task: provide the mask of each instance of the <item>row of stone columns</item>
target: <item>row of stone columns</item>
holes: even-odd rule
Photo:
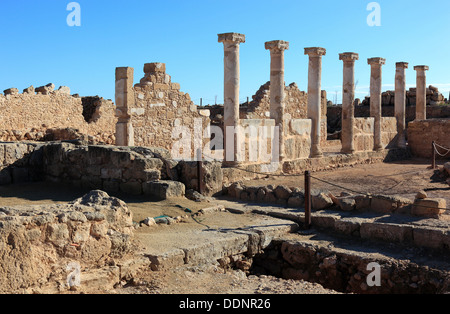
[[[234,130],[227,127],[236,127],[239,123],[239,51],[240,43],[245,43],[245,35],[234,33],[218,34],[218,41],[224,44],[224,119],[225,157],[228,164],[236,164],[237,156],[237,143]],[[281,162],[285,157],[284,139],[287,125],[284,124],[285,108],[284,54],[285,50],[289,49],[289,42],[280,40],[270,41],[265,43],[265,48],[270,51],[271,58],[270,73],[270,118],[275,120],[275,124],[279,129],[279,157]],[[321,96],[321,80],[322,56],[326,54],[326,49],[318,47],[305,48],[305,55],[309,55],[308,88],[308,118],[312,120],[312,133],[311,140],[312,144],[311,153],[312,157],[318,157],[322,156],[320,145]],[[234,154],[229,153],[227,149],[227,143],[231,143],[231,136],[234,140]]]
[[[228,131],[226,127],[235,127],[239,125],[239,51],[240,43],[245,43],[245,35],[234,33],[219,34],[219,42],[224,43],[224,112],[225,154],[226,160],[236,163],[237,157],[237,143],[234,128]],[[279,127],[280,141],[280,162],[284,157],[284,135],[286,131],[284,123],[285,106],[284,57],[284,51],[289,49],[289,42],[278,40],[265,43],[265,48],[270,51],[271,56],[270,79],[270,118],[275,120],[275,124]],[[326,49],[318,47],[305,48],[305,55],[309,55],[307,116],[312,121],[311,144],[311,158],[323,156],[320,146],[321,90],[322,56],[326,55]],[[343,153],[351,154],[355,152],[354,143],[354,127],[355,73],[354,66],[359,57],[357,53],[348,52],[339,54],[339,59],[343,61],[342,124],[341,140]],[[381,134],[382,110],[382,66],[387,61],[382,58],[369,58],[368,63],[371,67],[370,92],[370,114],[374,119],[374,150],[383,150],[383,146]],[[405,131],[406,127],[405,121],[406,99],[405,71],[409,63],[399,62],[396,65],[395,88],[395,115],[397,119],[397,130],[398,134],[397,147],[406,147]],[[417,66],[413,68],[417,71],[417,84],[416,119],[426,119],[426,74],[427,66]],[[227,143],[232,135],[234,139],[234,154],[227,154]],[[233,134],[228,134],[232,130]]]

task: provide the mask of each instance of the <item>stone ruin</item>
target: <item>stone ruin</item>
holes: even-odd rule
[[[35,89],[30,86],[21,95],[17,89],[7,89],[0,97],[0,109],[4,118],[0,123],[0,138],[6,142],[0,142],[0,185],[27,182],[45,181],[67,183],[94,191],[69,204],[59,205],[0,208],[0,265],[15,265],[7,270],[0,267],[0,281],[9,283],[1,286],[0,291],[61,291],[68,271],[63,269],[70,259],[76,259],[85,267],[111,267],[107,270],[119,277],[128,271],[128,264],[122,260],[131,250],[132,216],[125,203],[105,193],[123,193],[147,196],[156,200],[192,195],[199,187],[204,197],[225,194],[240,200],[264,202],[296,207],[304,205],[303,193],[296,188],[268,186],[253,188],[236,183],[236,179],[263,176],[259,171],[262,161],[247,159],[252,149],[250,137],[239,138],[236,133],[230,133],[226,127],[279,127],[278,144],[280,166],[274,172],[287,174],[360,163],[403,159],[411,153],[420,157],[433,139],[450,148],[448,134],[450,120],[428,120],[427,111],[426,66],[417,66],[416,109],[415,121],[406,124],[407,95],[404,74],[409,65],[403,61],[396,64],[395,113],[393,117],[383,116],[382,107],[381,70],[386,61],[382,58],[368,58],[371,71],[370,117],[360,118],[355,116],[354,100],[355,96],[354,66],[360,55],[351,52],[339,54],[339,58],[343,63],[343,100],[341,118],[342,136],[338,141],[327,140],[327,109],[326,92],[321,90],[322,57],[326,55],[326,49],[318,47],[304,48],[309,60],[308,92],[301,92],[294,83],[286,87],[284,80],[284,55],[290,44],[281,40],[266,42],[265,47],[270,53],[271,61],[270,82],[263,85],[246,107],[239,104],[239,46],[246,41],[243,34],[228,33],[217,36],[224,47],[224,103],[222,108],[198,108],[186,93],[180,91],[180,84],[173,83],[164,63],[149,63],[144,65],[144,77],[134,86],[134,68],[122,67],[116,69],[116,103],[97,97],[70,96],[70,89],[63,87],[56,90],[52,84]],[[440,201],[395,199],[379,197],[360,198],[317,194],[313,199],[313,207],[320,210],[336,204],[342,211],[369,210],[437,218],[442,214],[438,209],[447,206]],[[186,161],[171,157],[174,143],[180,138],[173,135],[174,128],[181,126],[205,128],[213,122],[223,131],[225,143],[231,139],[234,145],[223,147],[223,159],[197,161],[198,154],[195,145],[190,147]],[[377,237],[385,236],[369,226],[350,224],[342,227],[345,232],[354,233]],[[411,228],[401,231],[401,241],[412,241]],[[447,233],[439,236],[439,248],[447,247],[449,239]],[[442,97],[429,87],[429,99],[439,102]],[[192,130],[192,137],[202,148],[207,142],[207,138],[198,139]],[[245,160],[239,160],[238,143],[245,147]],[[417,204],[427,202],[428,211],[421,211]],[[423,245],[428,242],[417,235]],[[329,152],[335,144],[337,150]],[[53,280],[41,280],[42,276]]]

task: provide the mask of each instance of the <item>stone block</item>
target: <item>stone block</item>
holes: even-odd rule
[[[135,181],[131,181],[129,182],[121,183],[120,186],[120,191],[121,191],[127,194],[136,195],[141,195],[143,191],[141,182]]]
[[[275,194],[278,199],[283,199],[287,200],[290,196],[292,192],[288,187],[283,185],[280,185],[276,187],[274,191]]]
[[[144,66],[144,73],[157,73],[155,72],[165,73],[166,71],[166,64],[164,63],[146,63]]]
[[[360,234],[361,238],[366,239],[372,239],[399,243],[412,241],[413,237],[413,226],[400,225],[396,224],[382,223],[371,222],[369,223],[362,223],[360,229]]]
[[[334,204],[332,199],[325,193],[324,194],[323,192],[316,195],[312,195],[311,197],[312,207],[314,210],[320,210],[325,209],[330,207]]]
[[[158,199],[163,200],[173,198],[184,197],[185,193],[185,186],[182,182],[161,180],[160,181],[146,182],[142,184],[143,192],[146,195],[152,196]]]
[[[415,216],[436,217],[444,213],[447,204],[445,199],[439,198],[426,198],[424,199],[417,199],[415,200],[411,210],[411,214]]]
[[[10,184],[12,183],[12,179],[10,169],[6,168],[2,168],[4,169],[0,169],[0,185],[5,185]]]

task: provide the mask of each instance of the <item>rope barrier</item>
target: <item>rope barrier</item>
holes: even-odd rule
[[[377,196],[370,193],[368,193],[357,191],[332,183],[325,180],[323,180],[313,176],[310,177],[313,178],[324,183],[349,191],[362,195],[369,196],[373,198],[377,198]],[[414,204],[414,206],[426,208],[429,208],[429,206],[422,205],[418,204]],[[437,208],[435,209],[444,210],[450,210],[450,208]]]
[[[439,156],[443,157],[447,156],[450,152],[450,149],[440,145],[434,142],[433,141],[433,146],[435,151]],[[437,148],[438,146],[439,148],[447,151],[445,154],[441,154]]]
[[[363,192],[354,190],[325,180],[313,176],[310,177],[312,178],[326,184],[357,194],[367,196],[374,197],[376,198],[377,196],[370,193]],[[286,174],[271,174],[254,171],[242,168],[237,167],[233,167],[233,169],[235,169],[255,174],[266,175],[277,177],[294,177],[303,176],[304,174],[305,173],[288,175]],[[414,206],[428,208],[428,206],[426,206],[418,204],[414,204]],[[435,209],[444,210],[449,210],[450,212],[450,208],[437,208]],[[405,173],[409,173],[411,172],[407,172]],[[450,153],[450,148],[449,151]],[[413,171],[416,172],[418,171]]]

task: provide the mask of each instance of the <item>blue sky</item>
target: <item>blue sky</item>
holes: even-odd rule
[[[114,100],[114,68],[121,66],[134,67],[136,84],[143,75],[143,64],[149,62],[164,62],[173,82],[180,83],[182,91],[189,93],[197,104],[202,97],[205,103],[213,103],[216,95],[221,103],[223,96],[223,45],[217,42],[217,33],[238,32],[246,35],[246,43],[241,45],[241,101],[251,96],[269,79],[270,55],[264,48],[264,42],[277,39],[290,41],[290,48],[285,54],[285,84],[296,82],[301,90],[307,90],[308,57],[304,55],[304,47],[320,46],[327,49],[327,54],[323,59],[322,88],[327,90],[329,99],[333,101],[337,92],[339,103],[342,86],[342,63],[337,55],[342,52],[358,52],[361,58],[356,63],[357,97],[363,98],[369,93],[370,69],[366,58],[381,57],[388,59],[383,70],[383,90],[392,90],[394,85],[395,63],[401,61],[409,62],[410,67],[407,71],[407,86],[415,86],[414,65],[430,65],[426,83],[436,85],[447,98],[450,90],[449,34],[450,0],[379,0],[381,11],[381,26],[369,27],[366,18],[371,12],[367,10],[368,0],[317,0],[313,1],[293,0],[167,0],[163,1],[143,0],[114,1],[98,0],[79,0],[81,11],[81,27],[69,27],[66,22],[68,0],[2,0],[0,14],[0,26],[2,37],[0,72],[0,91],[12,87],[23,89],[31,85],[36,87],[52,82],[58,87],[62,85],[69,86],[72,92],[85,96],[99,95]]]

